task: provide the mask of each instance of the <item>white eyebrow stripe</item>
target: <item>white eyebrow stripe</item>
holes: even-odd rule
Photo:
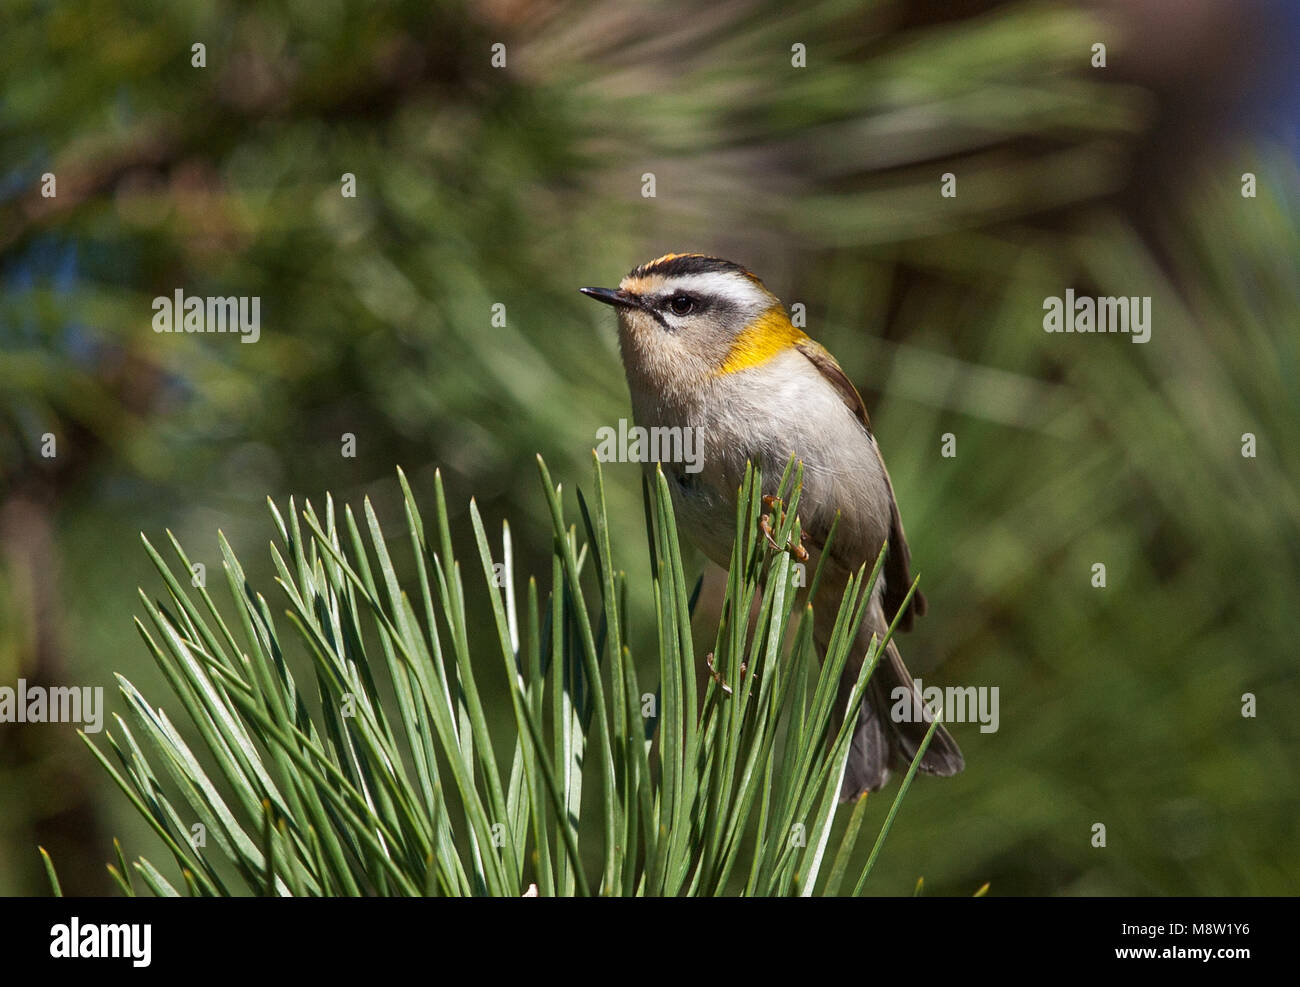
[[[666,278],[660,290],[665,294],[680,291],[696,294],[716,297],[740,306],[759,305],[765,306],[772,304],[772,299],[765,290],[743,275],[735,272],[704,272]]]
[[[656,273],[636,277],[628,276],[622,280],[619,286],[642,296],[662,301],[680,292],[712,297],[739,308],[760,311],[780,303],[764,286],[738,271],[706,271],[666,276]]]
[[[737,273],[725,272],[703,272],[670,279],[667,288],[717,297],[739,304],[750,304],[765,300],[765,294],[747,278]]]

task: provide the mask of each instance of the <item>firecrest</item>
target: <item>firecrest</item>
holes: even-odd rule
[[[708,558],[725,568],[730,562],[737,494],[749,460],[761,468],[769,497],[792,454],[803,463],[803,486],[798,509],[810,556],[808,571],[815,571],[837,512],[840,516],[814,602],[816,641],[824,654],[847,579],[865,563],[869,569],[887,541],[888,552],[840,685],[837,705],[841,722],[873,634],[883,637],[911,587],[909,550],[895,496],[860,394],[829,352],[792,324],[780,302],[755,275],[738,264],[702,254],[667,254],[631,270],[616,289],[582,288],[583,293],[617,309],[620,345],[636,423],[645,428],[695,428],[703,463],[689,472],[681,464],[663,463],[680,526]],[[891,768],[910,764],[932,721],[892,639],[871,677],[854,732],[841,792],[844,801],[884,786]],[[947,776],[963,770],[963,756],[949,733],[940,725],[918,767],[925,773]],[[907,631],[927,607],[919,591],[911,599],[898,624]],[[900,686],[920,716],[890,717]]]

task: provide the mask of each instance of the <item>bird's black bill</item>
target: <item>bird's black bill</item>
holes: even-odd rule
[[[617,307],[639,307],[639,301],[636,296],[629,292],[621,289],[614,289],[587,287],[579,288],[580,292],[598,301]]]

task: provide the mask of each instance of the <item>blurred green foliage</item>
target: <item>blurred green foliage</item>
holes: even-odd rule
[[[1291,636],[1300,581],[1298,184],[1295,161],[1258,138],[1194,123],[1194,153],[1164,155],[1179,106],[1124,53],[1152,52],[1152,38],[1078,4],[898,2],[728,5],[573,3],[94,2],[5,4],[0,19],[0,587],[0,685],[23,677],[109,686],[120,670],[150,695],[162,686],[129,626],[136,584],[158,589],[136,536],[171,527],[188,546],[212,546],[219,527],[244,559],[263,559],[265,496],[371,495],[382,518],[401,516],[392,465],[404,465],[418,490],[440,466],[454,506],[475,495],[488,524],[509,513],[523,570],[541,570],[551,542],[527,478],[540,451],[559,480],[583,478],[596,429],[630,413],[608,315],[575,294],[668,249],[701,249],[746,262],[786,301],[806,304],[810,328],[865,391],[932,610],[900,647],[926,681],[1000,687],[1000,731],[956,728],[970,766],[954,781],[918,780],[873,876],[873,890],[908,894],[920,874],[931,892],[1158,894],[1295,893],[1300,884],[1295,832],[1300,701]],[[52,849],[67,893],[108,891],[109,831],[143,851],[149,839],[67,730],[0,727],[0,894],[43,890],[37,841]],[[1153,340],[1044,334],[1041,301],[1066,290],[1153,297]],[[153,334],[150,301],[179,287],[192,294],[261,296],[262,340]],[[615,544],[640,545],[643,518],[635,466],[606,474]],[[633,594],[631,634],[653,634],[649,599]],[[1088,65],[1097,38],[1107,41],[1114,70]],[[1258,174],[1259,198],[1240,196],[1241,173]],[[938,195],[943,173],[957,175],[957,198]],[[1094,562],[1109,570],[1104,591],[1088,582]],[[1258,696],[1258,717],[1241,717],[1242,694]],[[490,45],[507,44],[507,67],[492,67]],[[57,459],[39,454],[45,432],[58,437]],[[807,68],[791,67],[793,43],[807,45]],[[958,437],[955,459],[938,454],[944,433]],[[1106,849],[1089,845],[1096,822],[1108,826]],[[57,198],[39,195],[44,173],[57,176]],[[339,195],[344,173],[357,176],[357,198]],[[343,433],[357,436],[357,458],[340,455]],[[1240,455],[1245,432],[1257,435],[1258,457]],[[193,43],[206,44],[206,68],[191,66]],[[656,198],[640,195],[645,172],[656,175]],[[636,579],[646,559],[618,558]]]

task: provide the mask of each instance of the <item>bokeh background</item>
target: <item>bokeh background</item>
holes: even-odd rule
[[[11,0],[0,11],[0,680],[101,686],[117,711],[116,671],[166,707],[169,693],[132,627],[136,587],[160,588],[137,535],[174,530],[193,557],[218,570],[217,529],[229,537],[255,584],[270,589],[268,496],[374,498],[381,517],[399,519],[396,464],[427,494],[440,467],[458,512],[475,495],[490,524],[508,516],[524,562],[545,560],[550,541],[532,457],[541,452],[566,488],[588,483],[596,429],[630,413],[609,311],[576,294],[667,250],[702,250],[745,262],[786,302],[806,304],[809,332],[830,347],[863,392],[890,467],[931,611],[901,648],[926,681],[1000,688],[1000,731],[957,726],[968,771],[914,785],[871,882],[872,893],[970,894],[987,881],[992,894],[1294,894],[1300,890],[1300,706],[1296,638],[1300,577],[1300,72],[1300,7],[1285,0],[726,2],[451,2]],[[0,895],[46,893],[37,843],[51,850],[67,893],[108,894],[114,835],[131,855],[165,856],[69,727],[0,725]],[[1153,297],[1152,342],[1043,333],[1042,301],[1065,292]],[[174,292],[261,296],[261,340],[153,333],[151,299]],[[620,464],[607,477],[626,568],[645,572],[638,467]],[[42,434],[57,436],[57,458],[41,457]],[[957,197],[940,196],[942,174],[957,176]],[[1090,585],[1094,562],[1108,568],[1105,590]],[[342,174],[356,175],[357,197],[340,196]],[[40,196],[44,173],[57,176],[57,197]],[[1242,694],[1257,696],[1258,716],[1242,717]],[[191,66],[193,43],[206,44],[206,68]],[[1242,434],[1257,436],[1257,457],[1242,457]],[[939,455],[944,433],[956,435],[957,456]],[[343,433],[357,436],[356,458],[341,455]],[[1258,196],[1242,197],[1243,174],[1256,175]]]

